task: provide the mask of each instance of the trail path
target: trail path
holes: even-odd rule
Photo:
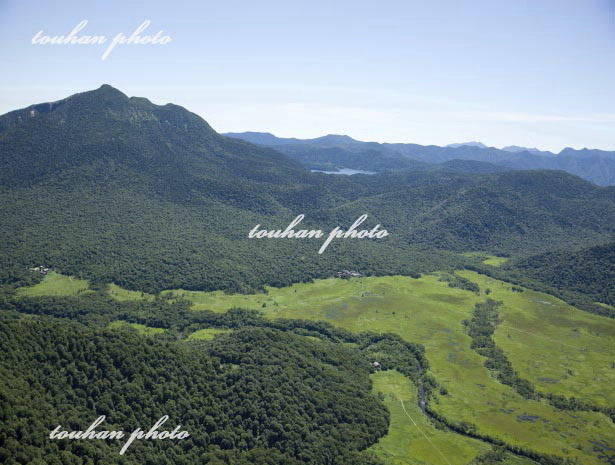
[[[400,398],[401,405],[403,410],[408,417],[416,427],[422,435],[431,445],[442,457],[448,465],[452,465],[451,463],[442,452],[430,439],[422,430],[413,419],[409,414],[405,408],[404,401]]]

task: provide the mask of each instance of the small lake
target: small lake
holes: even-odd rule
[[[328,174],[347,175],[362,174],[366,174],[371,175],[376,174],[376,172],[370,171],[359,170],[348,168],[339,168],[338,171],[315,170],[310,170],[313,172],[318,172]]]

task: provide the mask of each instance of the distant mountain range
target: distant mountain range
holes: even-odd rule
[[[309,168],[331,170],[346,168],[378,172],[429,168],[416,162],[434,165],[455,160],[476,161],[493,165],[491,171],[497,171],[497,167],[508,170],[559,170],[574,174],[599,185],[615,185],[615,152],[598,150],[565,148],[557,154],[532,148],[510,146],[499,149],[486,146],[479,142],[468,142],[449,145],[445,147],[404,143],[389,143],[361,142],[344,135],[329,135],[313,139],[279,138],[269,133],[246,132],[242,133],[226,133],[227,136],[248,141],[263,146],[273,147],[277,150],[293,158]],[[486,165],[480,165],[480,171],[485,172]]]
[[[536,148],[530,148],[513,145],[509,146],[507,146],[502,148],[501,150],[515,153],[520,152],[528,152],[539,155],[544,155],[546,156],[551,155],[555,155],[552,153],[547,151],[543,151],[539,150]]]
[[[529,148],[515,145],[511,145],[502,148],[501,150],[514,153],[523,152],[528,152],[536,154],[549,155],[553,155],[551,152],[541,151],[536,148]],[[454,148],[458,148],[463,146],[480,148],[483,149],[489,148],[488,146],[480,142],[476,141],[467,142],[449,144],[445,147]]]
[[[486,148],[488,147],[484,144],[480,142],[476,141],[469,141],[471,142],[457,143],[449,144],[445,147],[458,148],[462,146],[467,146],[481,148]]]

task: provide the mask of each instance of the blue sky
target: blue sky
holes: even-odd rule
[[[0,114],[32,103],[55,100],[108,83],[131,95],[144,96],[156,103],[175,102],[201,115],[218,131],[269,131],[279,136],[314,137],[330,133],[346,134],[361,140],[439,144],[476,140],[495,146],[515,144],[559,151],[565,146],[615,149],[615,0],[452,1],[269,1],[114,1],[56,1],[0,0]],[[31,37],[40,30],[49,35],[66,35],[84,18],[89,23],[80,34],[104,35],[111,38],[120,32],[128,35],[147,18],[152,22],[146,33],[161,30],[173,39],[165,46],[117,46],[106,61],[100,60],[105,46],[31,45]]]

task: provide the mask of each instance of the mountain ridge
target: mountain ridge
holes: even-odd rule
[[[579,149],[565,148],[557,154],[523,147],[511,146],[499,149],[476,143],[452,144],[448,146],[422,145],[410,143],[384,143],[353,141],[352,143],[334,142],[323,144],[320,138],[303,140],[288,138],[277,138],[270,133],[266,140],[258,138],[257,133],[227,133],[228,136],[275,148],[297,160],[307,167],[330,167],[357,169],[380,172],[403,170],[413,166],[410,161],[437,164],[453,160],[470,160],[488,163],[507,169],[522,170],[534,170],[545,169],[560,170],[577,175],[599,185],[615,185],[615,152],[592,149]],[[329,149],[336,149],[338,153],[332,153],[329,158],[320,156],[317,164],[314,159],[315,150],[323,150],[323,146]],[[368,150],[370,154],[368,163],[357,154]],[[328,141],[337,141],[330,135]]]

